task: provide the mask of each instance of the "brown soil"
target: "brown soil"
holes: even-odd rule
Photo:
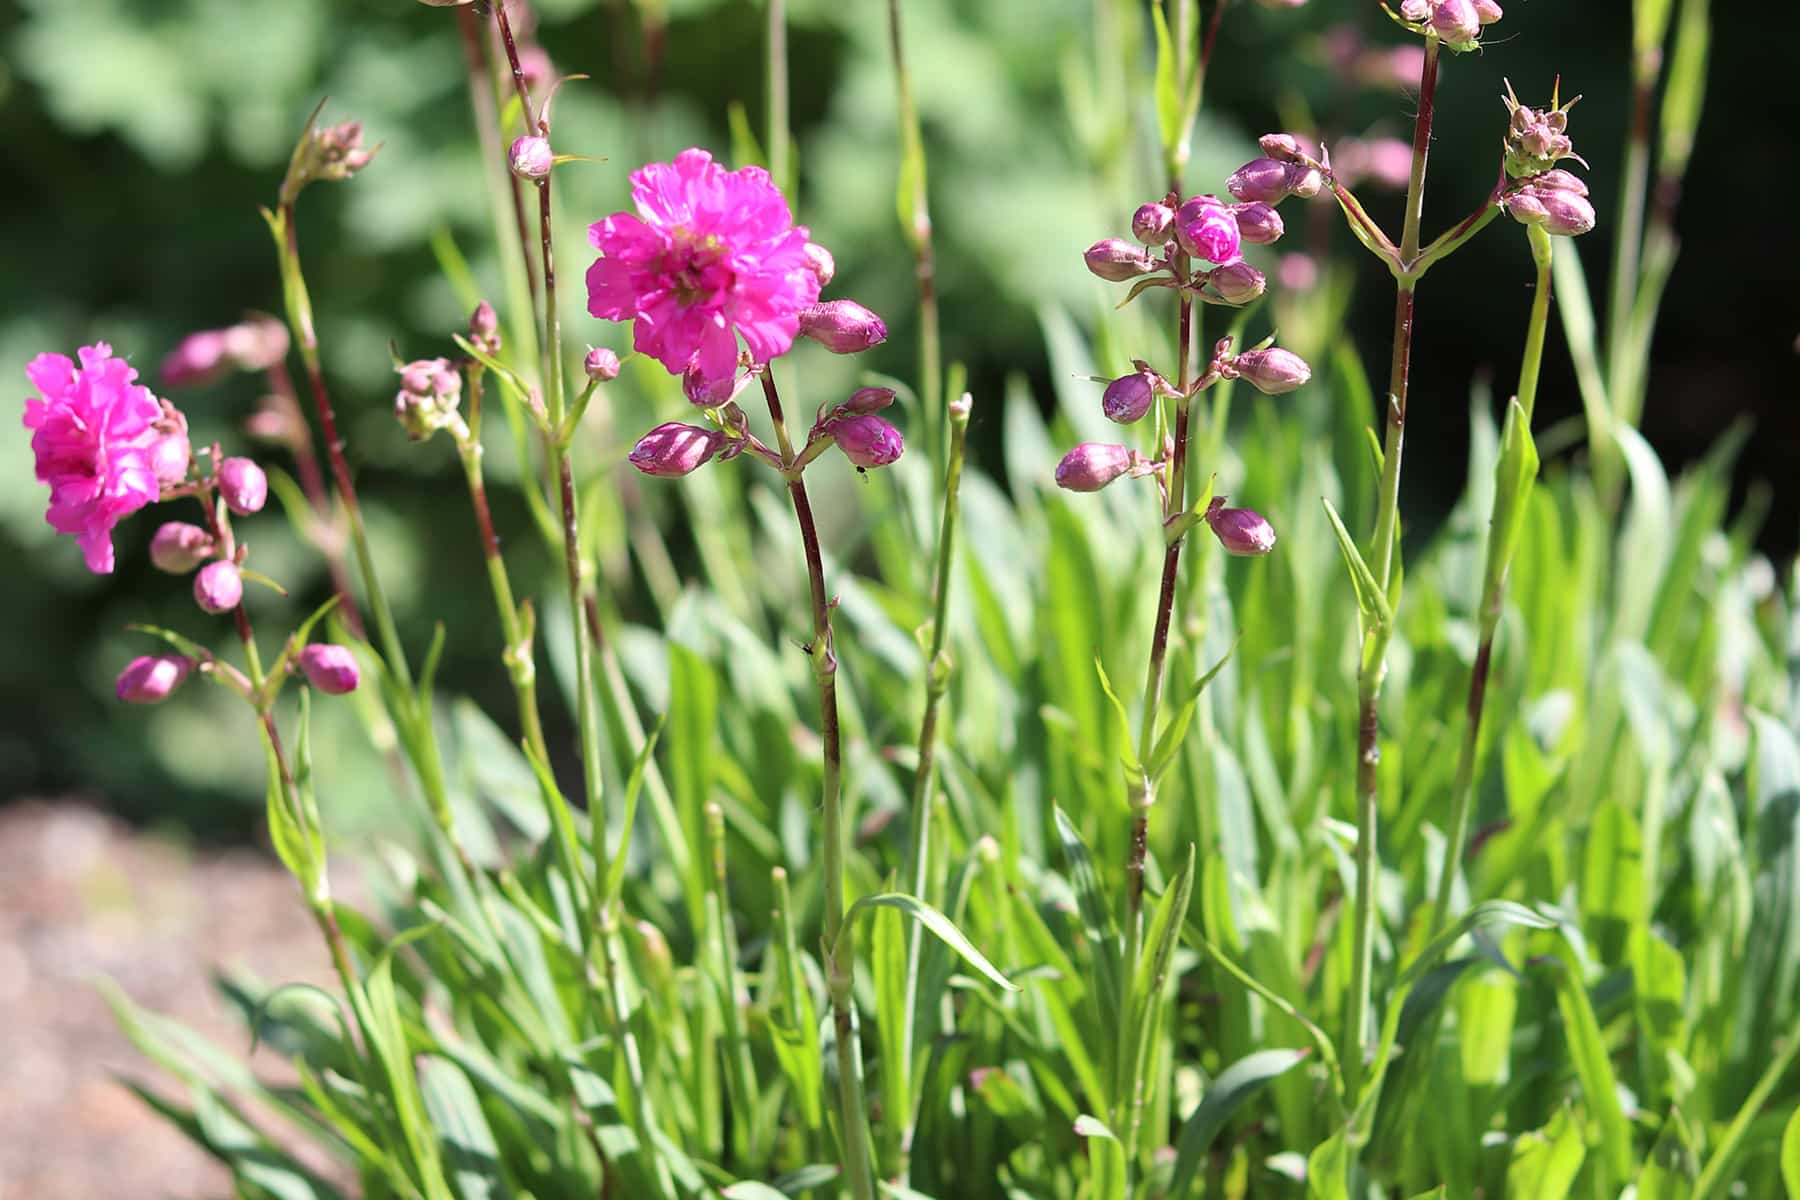
[[[118,1030],[93,981],[109,977],[143,1007],[173,1016],[233,1053],[248,1052],[246,1029],[211,983],[215,966],[241,966],[266,982],[330,982],[329,963],[291,878],[273,859],[248,849],[194,851],[169,838],[139,832],[89,807],[23,802],[0,808],[0,1200],[90,1200],[172,1198],[208,1200],[231,1195],[229,1173],[116,1082],[119,1076],[150,1083],[165,1095],[179,1097],[179,1089],[144,1061]],[[276,1057],[265,1049],[257,1053],[258,1070],[279,1078]]]

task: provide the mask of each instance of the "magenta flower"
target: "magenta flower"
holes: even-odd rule
[[[185,422],[174,433],[175,413],[135,381],[138,373],[126,361],[112,357],[110,346],[100,342],[79,350],[80,366],[61,354],[43,353],[27,364],[26,375],[40,395],[26,401],[23,423],[32,433],[37,478],[51,487],[46,520],[59,532],[75,536],[91,572],[108,574],[115,568],[110,533],[118,521],[159,498],[159,468],[166,475],[179,457],[183,471],[187,461]]]
[[[793,224],[789,207],[766,171],[754,166],[727,172],[704,150],[688,149],[670,163],[649,163],[631,175],[636,213],[616,212],[590,227],[590,241],[602,255],[588,270],[589,313],[602,319],[634,322],[633,348],[658,360],[674,375],[690,370],[711,381],[730,376],[737,364],[739,335],[756,362],[766,362],[787,352],[796,336],[800,311],[818,301],[819,281],[807,255],[807,229]]]

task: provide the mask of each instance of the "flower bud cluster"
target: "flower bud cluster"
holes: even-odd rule
[[[1573,159],[1587,165],[1573,150],[1572,141],[1567,133],[1568,113],[1580,96],[1560,104],[1554,95],[1550,108],[1536,109],[1518,102],[1508,81],[1503,101],[1509,112],[1508,131],[1504,142],[1505,154],[1504,164],[1507,174],[1514,178],[1538,175],[1551,170],[1563,159]]]
[[[1433,33],[1450,49],[1461,52],[1477,48],[1483,27],[1499,22],[1503,15],[1503,10],[1496,0],[1401,0],[1397,19],[1417,33]]]
[[[188,335],[163,359],[160,369],[161,381],[168,387],[201,386],[214,381],[230,370],[257,371],[266,370],[284,360],[289,347],[289,336],[285,325],[275,318],[254,313],[238,324],[222,329],[196,331]]]
[[[450,425],[459,407],[462,383],[461,374],[446,358],[440,358],[411,361],[397,368],[401,378],[401,386],[395,397],[393,413],[411,439],[421,440]]]
[[[1541,224],[1547,233],[1556,236],[1578,236],[1592,230],[1598,217],[1588,197],[1588,188],[1579,178],[1564,170],[1556,169],[1528,179],[1505,196],[1502,202],[1510,214],[1522,224]]]
[[[362,124],[358,121],[348,121],[332,126],[310,126],[295,150],[283,188],[283,199],[290,201],[307,184],[317,181],[346,181],[369,163],[378,149],[365,148],[362,143]]]

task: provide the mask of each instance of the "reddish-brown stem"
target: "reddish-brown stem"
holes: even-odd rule
[[[497,116],[492,106],[493,80],[479,20],[471,6],[463,6],[457,10],[470,81],[471,97],[478,128],[478,138],[487,161],[485,169],[490,172],[498,170],[505,159]],[[507,192],[510,198],[521,244],[529,244],[529,226],[516,181],[508,171],[504,177]],[[525,278],[530,300],[535,305],[538,296],[535,270],[528,255],[524,258]]]

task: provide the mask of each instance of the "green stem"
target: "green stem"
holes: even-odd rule
[[[738,1153],[747,1160],[743,1165],[756,1168],[758,1154],[751,1141],[757,1088],[755,1071],[740,1002],[738,963],[739,948],[730,913],[723,809],[716,803],[708,803],[704,811],[711,854],[712,887],[709,891],[709,919],[716,932],[717,967],[725,1027],[725,1060],[728,1090],[733,1108],[732,1124]]]
[[[1630,376],[1634,366],[1627,358],[1631,350],[1632,315],[1638,291],[1645,216],[1649,192],[1651,119],[1662,56],[1660,43],[1634,54],[1632,112],[1623,166],[1607,315],[1607,383],[1616,419],[1633,426],[1637,425],[1637,397],[1631,394]]]
[[[1727,1170],[1740,1149],[1751,1126],[1784,1076],[1800,1055],[1800,1025],[1796,1025],[1776,1047],[1773,1059],[1733,1118],[1694,1184],[1691,1200],[1710,1200],[1715,1193],[1723,1193]]]
[[[785,0],[766,0],[766,51],[767,81],[766,114],[770,174],[779,188],[787,191],[792,186],[791,141],[789,127],[789,92]]]
[[[1428,936],[1435,939],[1449,923],[1453,887],[1467,839],[1477,752],[1492,650],[1502,606],[1508,563],[1502,561],[1487,568],[1479,614],[1479,645],[1470,680],[1465,727],[1454,781],[1450,826]],[[1540,375],[1552,289],[1553,240],[1540,223],[1526,226],[1536,269],[1536,284],[1521,367],[1517,399],[1527,431],[1530,427]],[[1496,488],[1493,516],[1489,522],[1490,539],[1503,497]]]
[[[808,650],[820,698],[823,792],[823,944],[835,1032],[844,1169],[856,1200],[875,1200],[871,1148],[854,1002],[854,941],[845,923],[845,840],[841,809],[841,735],[835,683],[837,664],[830,615],[833,602],[828,598],[816,525],[803,479],[796,471],[787,480],[807,563],[814,636]],[[785,464],[796,461],[771,370],[762,371],[762,386]]]
[[[1354,903],[1352,975],[1345,1030],[1348,1099],[1353,1108],[1357,1104],[1368,1042],[1378,866],[1379,756],[1379,701],[1391,628],[1385,623],[1366,630],[1359,668],[1359,713],[1358,717],[1356,887]],[[1394,340],[1387,405],[1383,466],[1373,547],[1375,581],[1384,593],[1391,593],[1396,554],[1399,490],[1415,311],[1415,280],[1403,275],[1397,281]],[[1423,197],[1441,49],[1436,34],[1428,33],[1422,70],[1400,255],[1402,263],[1413,263],[1419,256]]]
[[[951,434],[950,453],[945,479],[934,586],[935,602],[931,650],[927,661],[926,702],[918,739],[918,759],[913,780],[911,813],[912,835],[908,876],[913,896],[928,901],[932,801],[939,709],[948,686],[952,664],[947,649],[949,595],[954,564],[959,491],[971,403],[966,394],[948,410]],[[901,1063],[886,1064],[885,1070],[900,1071],[907,1082],[902,1092],[909,1098],[900,1136],[897,1177],[904,1186],[909,1177],[910,1147],[917,1120],[917,1106],[910,1080],[916,1032],[917,997],[924,932],[921,923],[909,924],[901,1043],[908,1057]]]

